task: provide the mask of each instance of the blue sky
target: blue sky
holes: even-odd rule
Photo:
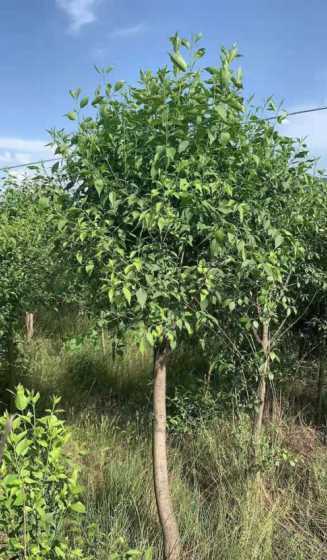
[[[245,74],[246,95],[254,94],[258,104],[272,94],[278,101],[283,99],[286,109],[293,110],[327,104],[327,0],[236,0],[230,1],[204,0],[0,0],[0,73],[1,77],[0,100],[0,166],[34,160],[47,154],[43,147],[48,138],[46,130],[53,127],[69,127],[63,115],[73,107],[67,90],[79,86],[87,94],[93,92],[99,79],[92,65],[114,65],[113,79],[124,79],[129,82],[136,81],[139,68],[155,68],[167,61],[168,37],[177,30],[185,37],[200,31],[204,34],[203,44],[207,49],[208,65],[218,60],[219,45],[231,46],[236,41],[243,56],[240,62]],[[313,153],[321,156],[327,167],[327,112],[291,118],[283,128],[286,134],[307,137]]]

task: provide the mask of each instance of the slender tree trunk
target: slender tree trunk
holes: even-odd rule
[[[319,425],[322,421],[323,410],[324,390],[326,375],[326,356],[325,354],[326,350],[326,346],[325,342],[322,342],[320,350],[319,363],[318,379],[317,386],[316,411],[316,421]]]
[[[106,353],[106,347],[105,332],[103,326],[101,329],[101,338],[102,352],[104,356]]]
[[[267,388],[267,377],[269,372],[270,362],[269,356],[270,350],[269,327],[269,323],[264,323],[262,337],[261,341],[262,349],[264,353],[264,363],[260,371],[260,378],[257,392],[259,403],[258,410],[254,419],[253,434],[254,438],[254,452],[255,458],[257,458],[258,452],[258,447],[260,442],[261,436],[266,396]]]
[[[211,382],[213,370],[214,370],[214,363],[211,363],[208,368],[208,371],[205,380],[206,389],[209,390]]]
[[[265,403],[266,393],[266,378],[262,374],[259,384],[257,394],[259,402],[258,409],[254,421],[254,442],[256,449],[260,441],[263,421],[263,416]]]
[[[34,332],[34,314],[30,312],[26,312],[25,315],[25,321],[26,333],[27,341],[29,341],[33,338]]]
[[[155,350],[154,361],[154,384],[153,407],[154,411],[153,432],[153,459],[154,485],[157,507],[160,523],[162,528],[165,554],[165,560],[179,560],[181,552],[180,537],[176,519],[174,514],[170,492],[168,476],[166,436],[166,364],[169,351],[168,343],[165,343]]]

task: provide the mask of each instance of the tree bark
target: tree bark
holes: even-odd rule
[[[259,403],[259,407],[256,415],[255,416],[253,429],[254,443],[254,451],[255,459],[257,459],[258,453],[258,448],[260,443],[262,428],[267,388],[267,377],[269,372],[270,362],[269,354],[270,353],[269,324],[270,323],[264,323],[262,337],[261,341],[262,349],[264,353],[264,363],[260,371],[260,378],[257,392]]]
[[[165,560],[179,560],[181,552],[180,536],[175,516],[173,510],[168,477],[166,434],[166,365],[169,352],[169,347],[167,343],[164,343],[155,350],[154,359],[154,383],[153,406],[154,411],[153,430],[153,458],[154,486],[158,513],[163,535],[165,556]]]

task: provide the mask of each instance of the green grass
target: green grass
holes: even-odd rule
[[[261,452],[262,463],[260,482],[251,468],[251,459],[248,452],[251,439],[251,424],[248,416],[238,411],[221,411],[218,405],[216,413],[209,418],[205,411],[192,423],[183,415],[177,432],[169,434],[169,460],[173,496],[187,560],[325,560],[327,539],[327,453],[315,430],[296,419],[280,416],[266,425]],[[116,549],[118,539],[124,538],[130,547],[154,546],[154,560],[162,559],[161,534],[157,519],[152,482],[151,445],[151,356],[140,357],[131,341],[128,351],[113,362],[109,338],[104,347],[86,341],[73,349],[61,335],[50,336],[37,336],[28,347],[22,346],[16,373],[25,384],[41,390],[45,402],[51,393],[61,393],[72,433],[70,452],[80,465],[87,511],[83,531],[85,544],[92,558],[104,560]],[[176,379],[180,382],[195,364],[191,357],[183,356],[173,364],[171,392]],[[205,407],[205,402],[194,393],[194,397]]]
[[[327,458],[324,448],[316,441],[308,457],[292,448],[294,440],[289,438],[297,426],[279,427],[279,444],[283,449],[287,439],[289,452],[298,460],[293,467],[287,460],[276,466],[277,457],[274,449],[265,452],[265,465],[260,486],[249,469],[247,448],[250,434],[247,418],[231,419],[217,418],[208,425],[200,423],[195,432],[171,440],[169,457],[173,494],[185,550],[185,559],[203,560],[207,559],[240,560],[310,559],[323,560],[325,556],[327,489],[326,480]],[[82,472],[86,490],[87,522],[96,523],[100,534],[106,534],[104,547],[99,546],[96,558],[104,558],[119,536],[123,536],[133,546],[154,545],[156,552],[155,558],[161,558],[160,531],[157,521],[152,486],[150,431],[146,431],[137,418],[127,421],[126,417],[105,415],[99,416],[94,412],[86,412],[73,424],[74,440],[78,449],[83,449]],[[266,442],[272,441],[267,434]]]

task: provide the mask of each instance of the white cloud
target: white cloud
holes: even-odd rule
[[[115,38],[123,38],[139,34],[145,31],[146,27],[144,23],[140,23],[133,26],[125,27],[114,30],[110,33],[110,37]]]
[[[7,167],[24,164],[28,164],[34,161],[51,158],[54,155],[50,148],[45,146],[46,142],[41,140],[32,140],[17,138],[0,137],[0,167]]]
[[[96,3],[97,5],[97,0],[56,0],[58,7],[66,13],[70,19],[70,23],[69,30],[73,33],[78,32],[83,26],[91,23],[96,20],[95,9]]]
[[[284,124],[280,127],[280,131],[285,135],[300,138],[305,138],[308,146],[313,156],[317,156],[321,158],[320,163],[323,166],[327,167],[327,109],[326,111],[322,111],[290,116]],[[305,110],[311,107],[307,105],[305,106],[299,106],[289,109],[289,112]],[[313,104],[312,107],[316,107],[318,105]]]
[[[0,137],[0,149],[17,150],[21,151],[36,152],[44,151],[46,142],[39,140],[26,140],[18,138]]]

